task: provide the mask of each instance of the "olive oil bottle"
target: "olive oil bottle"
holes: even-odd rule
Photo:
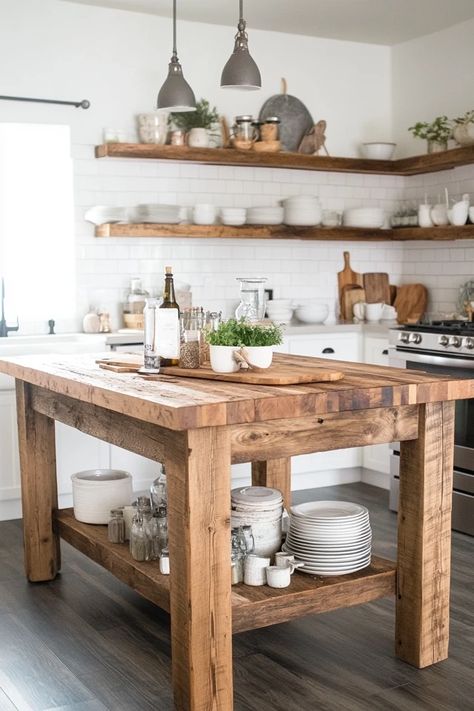
[[[156,312],[156,337],[157,351],[160,357],[160,364],[162,367],[179,365],[180,344],[180,314],[179,307],[176,301],[172,271],[172,267],[165,267],[165,281],[163,293],[163,300]]]

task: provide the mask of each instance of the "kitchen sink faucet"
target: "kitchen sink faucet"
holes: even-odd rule
[[[1,283],[1,308],[0,331],[0,337],[7,337],[10,332],[15,332],[19,330],[19,325],[18,316],[17,319],[16,326],[8,326],[5,317],[5,310],[4,306],[5,298],[5,288],[4,279],[2,276]]]

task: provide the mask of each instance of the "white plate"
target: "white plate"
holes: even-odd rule
[[[352,541],[310,541],[296,537],[292,534],[287,534],[287,544],[305,548],[310,548],[317,551],[332,551],[336,552],[340,550],[354,550],[370,544],[372,539],[371,535]]]
[[[370,559],[368,562],[360,565],[351,567],[348,569],[341,569],[332,571],[324,568],[319,567],[313,568],[306,565],[300,568],[299,571],[306,574],[326,576],[329,577],[333,577],[341,575],[345,575],[362,570],[370,565]]]
[[[370,531],[370,522],[363,522],[362,524],[328,527],[310,527],[296,526],[290,518],[290,530],[303,537],[312,537],[312,538],[320,536],[324,538],[329,538],[333,536],[337,536],[340,537],[346,535],[352,536],[365,533]]]
[[[314,501],[292,506],[290,510],[293,515],[316,520],[331,520],[344,518],[344,520],[356,518],[362,515],[368,515],[368,509],[356,503],[343,501]]]

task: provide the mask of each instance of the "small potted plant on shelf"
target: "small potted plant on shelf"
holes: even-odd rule
[[[273,347],[282,343],[282,332],[280,327],[274,324],[264,325],[248,322],[243,319],[231,319],[225,322],[220,323],[218,329],[207,334],[207,340],[210,346],[210,360],[212,369],[216,372],[227,373],[238,371],[242,364],[246,362],[250,367],[267,368],[271,365],[273,354]]]
[[[458,144],[462,146],[470,145],[474,145],[474,110],[466,112],[463,116],[454,119],[453,137]]]
[[[186,132],[188,145],[192,147],[209,147],[209,137],[208,130],[212,128],[219,120],[219,116],[216,107],[210,108],[209,101],[202,99],[196,103],[196,110],[187,112],[175,112],[170,114],[169,122],[175,128]]]
[[[443,115],[436,118],[430,123],[426,122],[418,122],[408,129],[415,137],[427,140],[428,144],[428,153],[438,152],[446,150],[448,146],[448,141],[452,136],[452,124],[448,117]]]

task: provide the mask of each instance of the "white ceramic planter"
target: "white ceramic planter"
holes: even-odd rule
[[[188,144],[190,147],[203,148],[209,146],[209,138],[208,134],[207,129],[203,128],[194,128],[189,131],[187,139]]]
[[[242,350],[246,358],[247,358],[251,365],[261,368],[267,368],[271,366],[273,355],[273,346],[245,347]]]
[[[80,472],[71,476],[74,512],[75,518],[79,521],[92,524],[108,524],[111,509],[130,504],[133,496],[131,474],[121,470],[97,469]]]
[[[460,124],[455,127],[453,131],[453,136],[455,140],[459,145],[463,146],[470,145],[474,144],[474,123],[469,123],[467,124]]]
[[[228,373],[237,372],[239,369],[239,365],[234,358],[233,353],[240,350],[240,347],[235,346],[222,346],[210,345],[210,361],[212,370],[219,373]]]

